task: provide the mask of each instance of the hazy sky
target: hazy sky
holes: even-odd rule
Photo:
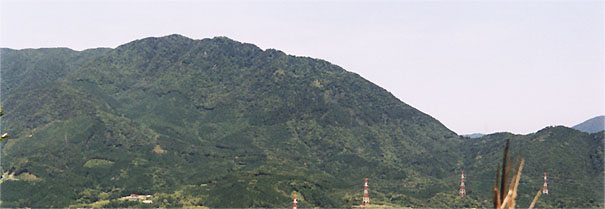
[[[0,47],[16,48],[67,47],[78,50],[97,47],[115,47],[133,40],[153,36],[162,36],[177,33],[196,39],[224,36],[243,42],[252,43],[264,49],[275,48],[290,54],[324,59],[362,76],[389,91],[404,102],[434,117],[459,134],[479,132],[486,133],[505,131],[516,133],[531,133],[550,125],[572,126],[592,117],[605,114],[604,25],[604,1],[388,1],[379,3],[366,1],[140,1],[12,1],[0,0]]]

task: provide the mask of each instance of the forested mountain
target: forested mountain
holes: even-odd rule
[[[56,207],[79,206],[110,207],[169,207],[192,206],[225,207],[287,207],[291,205],[291,194],[298,194],[300,207],[350,207],[361,202],[363,178],[369,177],[372,203],[395,206],[424,207],[476,207],[489,206],[491,180],[503,148],[502,141],[509,137],[528,161],[522,185],[530,196],[539,189],[542,173],[547,170],[561,180],[561,189],[538,203],[545,207],[578,207],[603,206],[603,135],[583,133],[572,129],[548,128],[531,135],[492,134],[478,139],[463,139],[433,118],[400,101],[388,92],[357,75],[322,60],[292,56],[273,49],[263,50],[253,45],[237,42],[224,37],[196,40],[178,35],[137,40],[113,49],[95,49],[80,51],[59,48],[15,50],[1,48],[2,102],[5,112],[2,122],[3,131],[11,133],[12,138],[2,142],[2,160],[3,176],[1,186],[1,207]],[[468,173],[469,198],[455,199],[461,169]],[[152,205],[119,199],[133,194],[151,194]]]
[[[605,130],[605,116],[598,116],[593,118],[592,118],[574,126],[573,127],[574,129],[585,132],[590,133],[595,133],[600,132]]]
[[[603,149],[604,142],[603,133],[589,134],[561,126],[547,127],[535,133],[526,135],[516,135],[508,133],[499,133],[488,135],[478,139],[465,140],[462,146],[466,166],[465,173],[467,180],[467,190],[481,199],[491,199],[491,186],[495,185],[495,177],[498,163],[502,162],[505,139],[511,139],[511,155],[525,158],[525,165],[523,169],[523,174],[520,180],[519,193],[517,200],[521,207],[527,207],[533,199],[535,194],[543,186],[543,173],[546,172],[548,176],[548,183],[549,195],[543,195],[536,204],[536,208],[561,208],[580,207],[584,208],[595,207],[603,207],[604,172]]]

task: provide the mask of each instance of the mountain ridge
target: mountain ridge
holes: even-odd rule
[[[48,50],[18,51],[2,50],[2,98],[6,113],[2,126],[15,137],[3,143],[2,166],[7,174],[35,176],[36,181],[22,180],[2,181],[2,207],[88,207],[97,201],[108,201],[103,207],[146,207],[140,203],[122,202],[117,199],[133,193],[154,195],[153,207],[205,206],[214,207],[287,207],[292,194],[298,194],[301,207],[350,207],[361,202],[360,181],[369,176],[373,202],[400,206],[453,207],[490,206],[477,197],[455,200],[458,175],[451,175],[470,165],[488,171],[493,168],[466,156],[479,151],[492,154],[483,157],[493,159],[500,146],[481,144],[485,140],[464,140],[436,119],[406,104],[386,90],[353,73],[323,60],[292,56],[275,49],[263,50],[251,44],[240,43],[224,37],[198,40],[174,35],[165,37],[140,39],[112,49],[92,50],[85,54],[75,51]],[[496,134],[486,138],[498,142],[507,137],[514,137],[524,141],[531,140],[531,136]],[[586,206],[567,201],[561,203],[550,201],[540,203],[542,207],[563,206]],[[572,130],[562,129],[579,140],[593,135],[579,135]],[[582,193],[572,200],[600,199]],[[595,176],[588,171],[598,168],[579,167],[579,173]],[[469,193],[485,189],[469,186]],[[603,159],[597,152],[591,159]],[[589,191],[599,191],[592,186]]]

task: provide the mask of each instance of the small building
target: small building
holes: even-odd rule
[[[151,200],[143,200],[142,203],[147,204],[151,204],[154,202]]]

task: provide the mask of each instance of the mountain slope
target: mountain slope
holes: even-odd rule
[[[600,132],[605,130],[605,116],[598,116],[593,118],[592,118],[583,122],[572,127],[573,128],[577,130],[589,133],[595,133]]]
[[[561,126],[545,128],[535,133],[526,135],[517,135],[505,133],[490,134],[478,139],[465,140],[463,146],[465,157],[465,174],[467,178],[467,190],[470,195],[478,196],[482,199],[491,199],[491,188],[495,183],[497,164],[502,162],[503,150],[506,139],[511,139],[511,155],[517,157],[522,156],[525,160],[522,177],[520,181],[518,203],[522,207],[527,207],[533,199],[536,192],[541,188],[543,181],[543,173],[547,172],[549,183],[549,195],[543,195],[535,206],[540,208],[597,207],[603,207],[604,172],[603,159],[604,139],[602,134],[589,134]]]
[[[440,179],[445,171],[455,168],[445,160],[429,153],[437,151],[457,159],[457,154],[446,150],[457,142],[457,136],[433,118],[403,103],[383,89],[356,75],[324,61],[309,58],[289,56],[277,50],[262,50],[253,45],[239,43],[223,37],[200,40],[193,40],[177,35],[142,39],[111,49],[102,49],[80,52],[63,49],[47,49],[36,51],[41,58],[35,62],[22,61],[21,57],[32,59],[27,50],[2,50],[3,89],[6,114],[3,126],[16,137],[5,145],[3,166],[8,174],[26,174],[37,177],[37,181],[5,181],[2,188],[13,195],[2,195],[3,207],[62,207],[79,203],[89,203],[99,200],[99,193],[108,200],[133,193],[171,194],[192,187],[201,199],[196,204],[218,207],[280,207],[287,204],[291,192],[299,192],[305,199],[301,206],[342,207],[358,203],[359,181],[366,177],[374,179],[375,193],[402,192],[413,198],[430,197],[434,190],[446,187]],[[434,182],[420,187],[399,189],[395,186],[407,182]],[[39,85],[27,85],[27,79],[43,79]],[[179,201],[167,202],[164,206],[178,206]],[[23,194],[36,194],[24,200]]]
[[[112,49],[93,49],[79,52],[67,49],[0,50],[4,113],[2,127],[14,137],[2,143],[2,207],[153,207],[207,206],[212,207],[290,207],[292,193],[298,194],[300,207],[350,207],[361,202],[363,178],[370,178],[370,192],[373,203],[409,207],[485,207],[490,205],[482,191],[490,189],[488,183],[472,184],[473,170],[492,173],[502,148],[501,141],[509,137],[521,141],[540,136],[545,140],[558,142],[566,138],[548,134],[517,136],[503,134],[489,135],[479,139],[462,139],[433,118],[400,101],[388,92],[357,75],[322,60],[292,56],[273,49],[263,50],[253,45],[237,42],[224,37],[196,40],[178,35],[137,40]],[[555,163],[567,158],[581,161],[602,160],[602,135],[590,135],[565,129],[574,141],[565,145],[569,149],[583,151],[563,154],[559,143],[547,143],[547,147],[557,152],[542,153]],[[591,199],[596,207],[602,202],[603,190],[587,179],[602,177],[602,168],[593,164],[547,164],[557,167],[555,173],[571,167],[583,176],[576,185],[591,185],[582,195],[572,196],[562,202],[544,202],[544,206],[579,207]],[[460,169],[469,173],[469,198],[455,199]],[[118,200],[133,193],[153,195],[151,205]],[[536,146],[522,146],[530,153],[547,148]],[[527,171],[530,176],[542,171],[538,169]],[[490,153],[478,158],[476,153]]]

